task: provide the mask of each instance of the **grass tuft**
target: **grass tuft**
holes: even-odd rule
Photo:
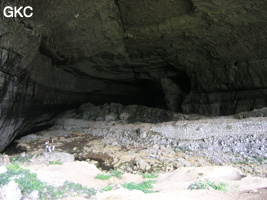
[[[109,171],[111,176],[113,176],[117,178],[121,178],[121,177],[123,173],[123,172],[116,170],[111,169],[110,171]]]
[[[132,182],[128,183],[124,183],[122,186],[122,187],[127,189],[130,190],[139,190],[144,192],[145,193],[154,193],[157,191],[150,190],[153,188],[153,184],[157,182],[154,180],[150,180],[148,181],[143,182],[139,184],[137,184]]]
[[[56,161],[49,161],[48,165],[62,165],[64,163],[62,161],[58,160]]]
[[[34,155],[27,155],[23,157],[19,156],[14,156],[10,158],[11,163],[29,163],[33,156]]]
[[[121,177],[123,173],[119,171],[115,170],[110,169],[112,170],[109,171],[109,174],[97,174],[99,175],[95,176],[95,179],[106,180],[111,179],[109,178],[114,177],[121,178]]]
[[[158,177],[158,174],[154,173],[149,173],[151,174],[142,174],[142,177],[145,179],[153,179]]]
[[[201,181],[195,182],[189,185],[188,188],[190,190],[194,190],[209,189],[210,187],[216,190],[222,191],[226,192],[227,191],[226,186],[227,188],[227,184],[225,183],[219,182],[221,183],[217,184],[214,182],[207,180],[203,181]]]
[[[110,179],[112,177],[109,173],[108,175],[106,174],[97,174],[95,177],[95,179],[104,180],[102,181]]]
[[[70,182],[66,181],[68,182],[65,182],[63,187],[62,190],[66,192],[75,192],[81,194],[86,194],[91,196],[96,194],[96,190],[92,188],[89,188],[85,187],[80,184]]]
[[[104,186],[103,191],[110,191],[114,188],[110,185],[109,185],[105,187]]]

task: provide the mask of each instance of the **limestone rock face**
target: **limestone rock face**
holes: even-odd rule
[[[16,2],[22,5],[32,5],[34,14],[32,18],[3,18],[2,13],[3,7],[9,5],[14,6],[14,1],[6,0],[1,3],[0,33],[0,152],[18,135],[21,135],[35,127],[41,127],[49,124],[52,117],[62,111],[88,101],[97,104],[116,102],[124,104],[140,104],[190,113],[195,113],[209,115],[227,115],[259,108],[266,106],[267,98],[267,62],[266,58],[267,52],[267,4],[266,0],[250,1],[237,0],[227,1],[180,0],[144,1],[105,0],[91,1],[86,0],[74,1],[65,0],[57,1],[45,1],[41,0]]]
[[[18,186],[18,184],[13,181],[10,181],[9,183],[1,188],[0,189],[0,198],[3,199],[7,199],[20,200],[22,196],[21,192]]]

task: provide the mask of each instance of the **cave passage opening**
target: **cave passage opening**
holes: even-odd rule
[[[182,109],[182,104],[186,95],[190,93],[191,89],[191,82],[190,78],[186,72],[180,72],[179,74],[165,78],[161,79],[162,90],[165,96],[164,99],[167,106],[168,110],[176,112],[183,112]]]
[[[91,103],[98,105],[109,104],[113,102],[115,103],[119,103],[125,106],[130,105],[138,105],[147,106],[153,108],[158,108],[175,112],[182,112],[182,104],[185,97],[190,93],[191,89],[191,81],[189,75],[185,72],[179,72],[177,75],[150,79],[141,79],[137,80],[135,84],[138,89],[139,87],[139,93],[133,93],[129,90],[126,94],[121,95],[103,96],[96,97],[92,99]]]

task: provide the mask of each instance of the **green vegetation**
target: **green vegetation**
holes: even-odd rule
[[[11,165],[7,166],[8,171],[5,173],[0,175],[0,184],[3,185],[7,184],[11,179],[15,179],[13,180],[19,185],[22,192],[26,191],[31,192],[35,190],[37,190],[41,192],[43,192],[43,191],[45,184],[38,180],[36,174],[32,173],[28,170],[26,170],[22,168],[18,165],[16,164]]]
[[[173,149],[175,153],[180,152],[186,152],[188,150],[184,147],[178,147],[174,149]]]
[[[247,157],[245,160],[241,161],[236,161],[232,163],[235,165],[239,165],[237,164],[244,165],[251,165],[253,163],[258,163],[263,164],[267,163],[267,159],[266,158],[258,157],[260,156],[256,156],[249,159]]]
[[[103,191],[109,191],[113,189],[114,188],[110,185],[109,185],[105,187],[104,186]]]
[[[64,163],[62,161],[58,160],[56,161],[49,161],[48,165],[62,165]]]
[[[240,164],[244,165],[248,165],[252,162],[247,158],[245,160],[237,162],[238,161],[233,162],[234,165]]]
[[[148,181],[143,182],[139,184],[137,184],[132,182],[128,183],[124,183],[122,186],[122,187],[127,189],[130,190],[140,190],[144,192],[145,193],[154,193],[157,191],[150,190],[153,188],[153,184],[157,182],[154,180],[150,180]]]
[[[55,187],[48,185],[45,183],[40,181],[35,173],[32,173],[28,170],[22,168],[17,164],[12,164],[8,166],[7,167],[8,171],[4,173],[0,174],[0,186],[6,185],[6,184],[12,180],[14,180],[18,185],[21,191],[26,193],[30,193],[34,191],[38,191],[42,199],[56,199],[63,198],[63,197],[71,195],[70,193],[74,192],[80,194],[86,194],[90,196],[94,195],[96,193],[94,188],[90,189],[89,189],[79,184],[68,182],[67,182],[61,187]],[[64,195],[67,194],[69,195]]]
[[[154,173],[149,173],[151,174],[142,174],[142,177],[145,179],[153,179],[158,177],[158,174]]]
[[[60,189],[66,192],[75,192],[79,194],[86,194],[91,196],[96,194],[96,193],[95,189],[91,188],[89,188],[85,187],[80,184],[69,182],[65,182],[63,187]]]
[[[118,177],[116,178],[121,178],[121,177],[123,173],[124,172],[119,172],[121,171],[111,169],[109,172],[110,172],[111,176]]]
[[[240,162],[240,164],[247,165],[251,164],[250,163],[250,161],[247,157],[244,161]]]
[[[221,183],[217,184],[214,182],[207,180],[203,181],[201,181],[195,182],[189,185],[188,188],[188,189],[192,190],[203,189],[209,189],[210,187],[216,190],[225,191],[227,191],[226,186],[227,188],[227,184],[225,183],[219,182]]]
[[[226,192],[227,191],[226,186],[227,188],[227,184],[222,182],[221,182],[217,184],[214,182],[208,182],[209,186],[216,190],[222,191]]]
[[[16,162],[16,164],[23,163],[29,163],[33,156],[32,155],[28,156],[30,155],[27,155],[23,157],[19,156],[15,156],[10,158],[11,163],[15,164]],[[48,165],[62,165],[63,163],[62,161],[58,160],[56,161],[49,161]]]
[[[14,156],[10,158],[11,163],[25,163],[30,162],[30,159],[34,156],[31,155],[29,156],[23,156],[25,157],[18,156]]]
[[[105,181],[103,180],[107,180],[111,178],[112,176],[109,174],[105,175],[107,174],[97,174],[97,176],[95,176],[95,179],[99,179]]]
[[[267,159],[259,156],[255,156],[254,159],[261,164],[263,164],[267,163]]]
[[[109,174],[97,174],[99,175],[95,176],[95,179],[106,180],[111,179],[109,178],[113,177],[121,178],[121,176],[123,173],[119,171],[115,170],[112,170],[112,168],[109,172]]]

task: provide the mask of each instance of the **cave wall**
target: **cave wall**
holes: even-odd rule
[[[267,59],[259,59],[240,63],[236,62],[228,65],[211,69],[207,69],[193,74],[192,85],[193,90],[185,99],[183,103],[183,111],[188,113],[195,112],[202,114],[223,115],[227,115],[264,107],[267,103],[267,82],[266,78],[267,72]]]
[[[77,1],[61,0],[36,0],[32,1],[16,1],[16,5],[32,5],[34,12],[33,18],[5,19],[1,12],[0,27],[0,85],[1,89],[0,104],[0,151],[11,142],[14,137],[24,133],[33,127],[46,125],[54,115],[63,110],[87,101],[99,104],[112,101],[128,104],[139,104],[155,106],[188,113],[197,113],[207,115],[227,115],[266,106],[267,102],[266,87],[267,61],[267,2],[263,0],[235,0],[227,1],[215,0],[211,1],[207,0],[103,0],[94,1],[82,0]],[[2,1],[1,10],[7,5],[15,5],[11,0]]]
[[[164,5],[161,1],[136,1],[129,3],[126,1],[121,1],[121,8],[126,10],[123,17],[126,30],[131,36],[127,41],[127,48],[132,59],[144,58],[152,57],[160,60],[160,58],[174,67],[179,71],[183,71],[187,73],[191,81],[191,90],[190,94],[186,96],[182,104],[182,111],[186,113],[197,113],[207,115],[227,115],[246,110],[250,110],[266,106],[267,101],[266,90],[266,57],[267,53],[266,26],[267,22],[266,17],[266,1],[241,1],[237,0],[229,1],[222,1],[218,0],[210,1],[203,1],[197,0],[185,1],[164,1]],[[144,12],[144,10],[154,10],[151,12]],[[152,19],[152,15],[157,17]]]

